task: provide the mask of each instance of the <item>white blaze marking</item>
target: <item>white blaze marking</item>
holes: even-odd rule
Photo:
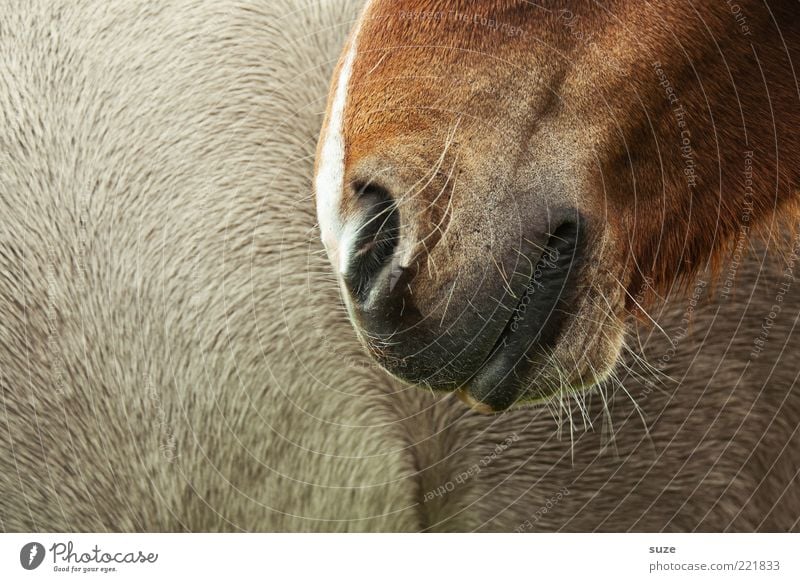
[[[351,43],[337,79],[335,92],[328,115],[327,131],[320,149],[318,171],[315,180],[317,214],[323,241],[332,262],[343,275],[351,250],[348,246],[354,244],[352,228],[346,237],[339,214],[344,188],[345,156],[344,127],[344,119],[350,79],[353,71],[361,25],[369,6],[369,1],[361,15],[351,39]]]
[[[354,224],[352,223],[345,225],[341,233],[339,241],[339,247],[338,268],[341,275],[345,277],[350,258],[356,243],[357,234],[360,229],[360,222]]]

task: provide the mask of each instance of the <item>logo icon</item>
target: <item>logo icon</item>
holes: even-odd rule
[[[20,552],[20,562],[23,568],[27,570],[33,570],[40,566],[45,557],[45,549],[43,545],[37,542],[29,542],[23,546]]]

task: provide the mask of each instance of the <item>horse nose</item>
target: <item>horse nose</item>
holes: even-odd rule
[[[383,292],[391,292],[394,286],[391,281],[384,285],[384,279],[392,279],[391,264],[400,240],[400,228],[399,213],[396,202],[386,188],[372,184],[354,186],[357,203],[361,211],[353,226],[354,232],[351,236],[351,252],[343,279],[348,290],[356,302],[363,305],[367,302],[373,289],[380,286]]]

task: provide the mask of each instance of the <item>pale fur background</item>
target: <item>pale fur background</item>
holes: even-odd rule
[[[739,268],[733,299],[700,300],[688,338],[680,335],[689,300],[676,298],[656,318],[678,347],[674,355],[657,327],[639,329],[647,358],[674,378],[655,390],[620,368],[626,389],[643,409],[640,417],[624,390],[608,388],[614,440],[598,393],[586,401],[594,428],[586,429],[574,402],[574,445],[566,415],[559,421],[544,407],[481,418],[456,401],[398,385],[374,368],[357,343],[318,240],[311,185],[313,155],[331,72],[360,1],[308,0],[188,1],[0,0],[0,530],[231,531],[704,530],[800,530],[798,348],[799,291],[792,286],[759,358],[749,356],[793,256],[772,258],[762,267],[758,252]],[[511,446],[491,456],[496,446],[511,437]],[[640,365],[632,364],[638,375],[653,376]]]

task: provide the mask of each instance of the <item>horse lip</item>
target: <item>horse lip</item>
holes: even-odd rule
[[[548,348],[554,345],[561,330],[564,316],[552,317],[561,302],[565,301],[564,295],[569,282],[574,276],[576,259],[579,255],[581,237],[576,225],[570,224],[555,230],[547,246],[556,251],[554,256],[546,251],[540,255],[530,281],[518,303],[485,359],[472,375],[458,391],[459,397],[472,409],[482,413],[499,412],[516,404],[524,389],[524,383],[518,372],[530,369],[535,363],[529,355],[532,347],[538,345]],[[538,279],[545,274],[544,268],[555,270],[552,276]],[[535,302],[530,299],[543,292],[544,297]]]

